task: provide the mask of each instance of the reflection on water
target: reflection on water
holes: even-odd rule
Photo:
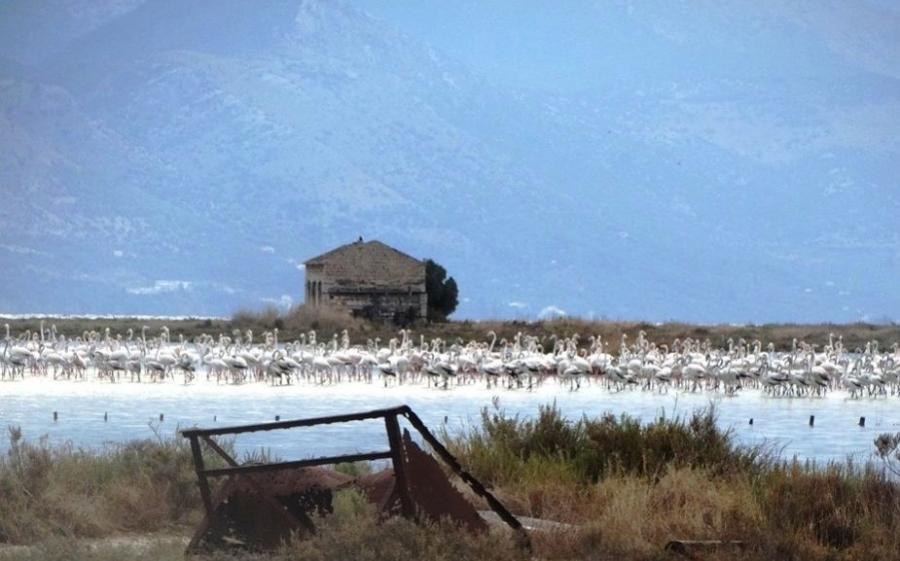
[[[143,384],[29,380],[0,383],[0,424],[21,426],[26,439],[34,441],[45,435],[50,443],[70,442],[77,447],[99,447],[105,443],[175,435],[178,428],[197,426],[205,428],[303,418],[365,411],[408,404],[434,432],[444,425],[451,433],[479,426],[481,410],[498,398],[499,407],[508,415],[535,416],[540,405],[555,403],[567,418],[594,417],[607,413],[625,414],[648,421],[658,417],[685,417],[714,403],[721,426],[731,428],[738,442],[746,444],[771,443],[782,456],[813,460],[819,463],[853,458],[856,462],[872,459],[874,439],[883,432],[900,432],[900,410],[897,398],[849,399],[840,391],[826,397],[774,398],[750,389],[729,398],[716,393],[670,391],[667,395],[638,391],[611,392],[595,385],[571,393],[567,387],[551,383],[532,391],[459,387],[443,390],[418,386],[394,386],[386,388],[379,384],[349,383],[328,387],[304,385],[273,387],[259,382],[235,386],[205,382],[185,387],[174,383]],[[241,435],[234,443],[240,455],[264,448],[281,460],[387,449],[383,422],[378,420]],[[4,439],[0,446],[5,451],[10,444]]]

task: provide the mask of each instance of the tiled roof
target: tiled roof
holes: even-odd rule
[[[344,245],[306,261],[305,266],[322,266],[325,274],[334,282],[339,284],[348,283],[367,285],[416,284],[424,283],[425,274],[423,262],[378,241],[365,242],[361,240]]]

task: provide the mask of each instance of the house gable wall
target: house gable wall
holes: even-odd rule
[[[354,313],[390,317],[396,314],[406,314],[411,308],[417,317],[427,317],[427,296],[425,288],[425,263],[377,241],[364,242],[360,241],[342,246],[305,262],[306,280],[306,291],[305,300],[307,305],[345,308]]]

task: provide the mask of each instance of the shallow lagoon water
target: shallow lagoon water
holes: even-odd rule
[[[750,445],[768,443],[781,457],[815,461],[819,464],[851,458],[857,463],[873,459],[875,437],[886,432],[900,432],[900,398],[890,397],[851,399],[840,390],[823,397],[773,397],[751,388],[730,396],[714,392],[671,391],[662,394],[640,390],[613,392],[595,383],[574,391],[551,380],[533,391],[487,388],[483,385],[452,386],[447,391],[417,384],[383,386],[382,382],[349,382],[328,386],[300,384],[274,387],[265,383],[219,384],[201,379],[187,386],[173,381],[158,383],[56,381],[40,378],[0,382],[0,424],[21,427],[25,439],[33,442],[43,438],[51,444],[71,443],[75,447],[94,448],[135,439],[175,436],[180,428],[195,427],[207,428],[351,413],[404,405],[410,406],[435,433],[444,428],[451,433],[477,428],[484,407],[527,418],[536,416],[541,405],[555,404],[568,419],[626,414],[646,422],[662,416],[681,419],[714,405],[720,426],[731,429],[738,443]],[[284,460],[388,449],[383,422],[376,420],[315,427],[253,433],[239,436],[233,444],[240,457],[264,449],[272,456]],[[10,445],[4,434],[0,447],[4,452]]]

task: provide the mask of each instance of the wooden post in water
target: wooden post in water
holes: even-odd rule
[[[861,427],[865,427],[865,420],[866,420],[865,416],[861,416],[859,420],[858,425]]]
[[[812,427],[814,426],[815,417],[814,415],[810,415],[809,420],[809,426]]]

